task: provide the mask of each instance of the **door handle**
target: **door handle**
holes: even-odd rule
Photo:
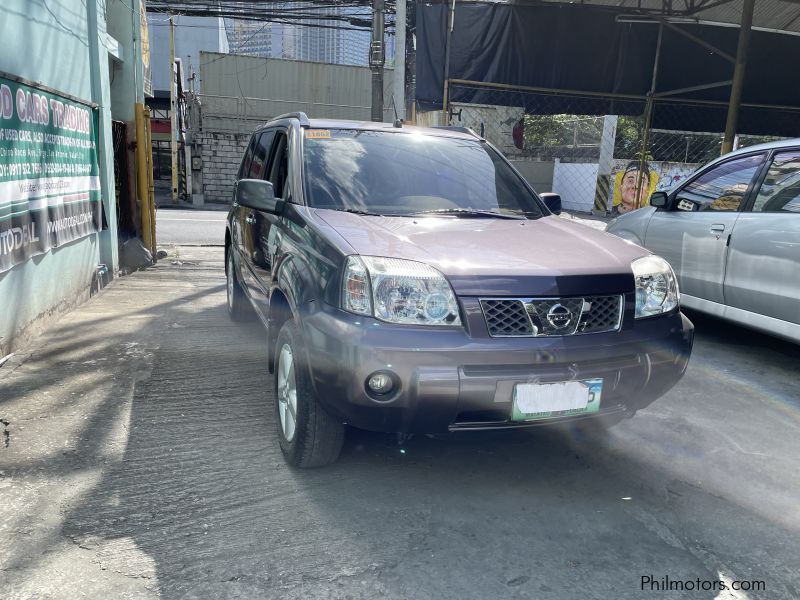
[[[710,233],[716,235],[718,235],[725,231],[725,225],[723,224],[712,224],[710,228]]]
[[[251,214],[246,217],[245,221],[247,224],[254,225],[256,224],[256,220],[254,216]]]

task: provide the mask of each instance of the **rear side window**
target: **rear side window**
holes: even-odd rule
[[[677,196],[679,210],[698,211],[710,211],[725,212],[738,211],[750,184],[756,172],[763,162],[766,155],[761,154],[730,160],[714,167],[704,173],[680,190]]]
[[[800,150],[779,153],[775,155],[753,205],[752,212],[784,212],[800,214]]]

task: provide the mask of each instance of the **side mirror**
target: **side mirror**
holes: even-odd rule
[[[283,210],[284,201],[280,199],[275,198],[274,189],[272,183],[268,181],[257,179],[243,179],[238,181],[236,188],[236,197],[237,203],[241,206],[251,208],[258,211],[266,212],[276,214],[281,214]]]
[[[542,193],[538,195],[544,202],[548,209],[553,213],[557,215],[561,214],[562,207],[562,203],[560,195],[555,193]]]
[[[651,194],[649,202],[651,206],[658,208],[667,208],[669,201],[667,193],[662,191],[656,191]]]

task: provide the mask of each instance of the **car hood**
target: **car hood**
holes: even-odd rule
[[[631,261],[649,253],[642,248],[619,238],[556,216],[549,216],[534,220],[434,217],[391,217],[363,215],[316,208],[314,213],[340,234],[358,254],[400,258],[425,262],[435,267],[449,279],[458,294],[578,294],[628,291],[633,289]]]

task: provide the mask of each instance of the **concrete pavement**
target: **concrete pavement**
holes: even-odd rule
[[[574,429],[474,435],[444,439],[414,438],[400,449],[394,437],[351,431],[340,462],[319,471],[294,471],[284,465],[275,438],[270,382],[265,369],[265,335],[256,324],[234,325],[226,317],[222,248],[182,248],[152,268],[115,281],[98,296],[60,320],[37,343],[0,367],[0,415],[5,433],[0,448],[0,598],[442,598],[631,599],[652,598],[751,599],[800,597],[800,510],[796,458],[800,453],[800,384],[796,376],[800,347],[699,316],[695,353],[684,382],[657,403],[603,437]],[[658,592],[640,589],[642,576],[704,582],[763,581],[766,591]]]

